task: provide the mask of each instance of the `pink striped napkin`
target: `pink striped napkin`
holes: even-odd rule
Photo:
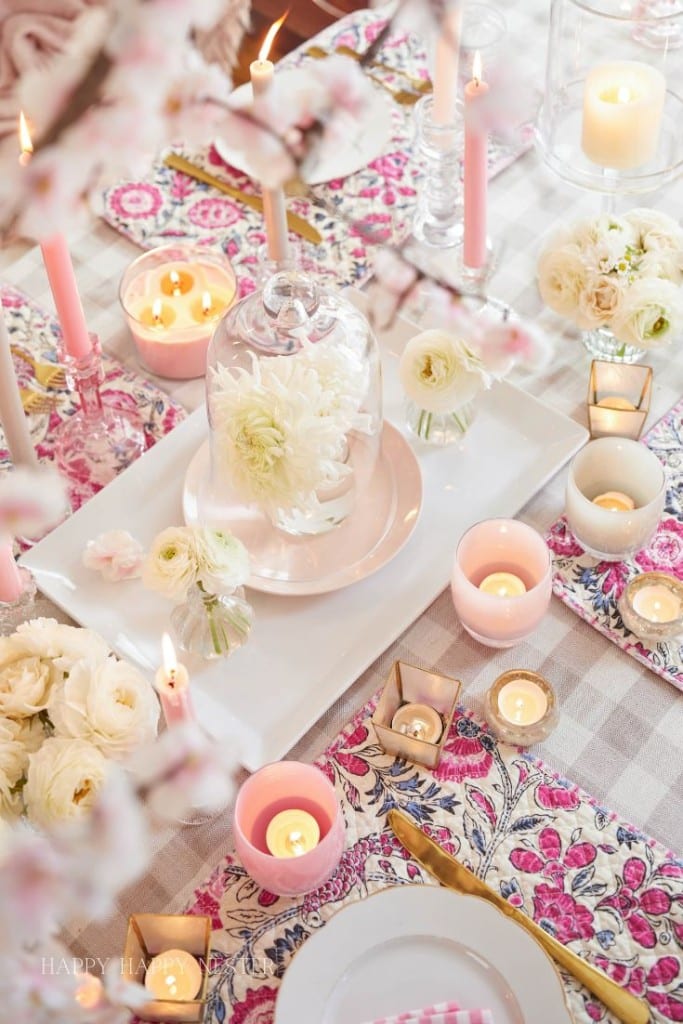
[[[477,1009],[469,1010],[460,1008],[456,1002],[444,1002],[423,1008],[404,1012],[400,1014],[376,1019],[368,1024],[493,1024],[493,1018],[491,1012],[486,1009]]]

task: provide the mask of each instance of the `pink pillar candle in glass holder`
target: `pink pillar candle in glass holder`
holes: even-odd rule
[[[236,279],[230,263],[221,252],[185,245],[175,244],[156,248],[140,256],[128,267],[121,280],[119,296],[141,363],[155,374],[172,379],[189,379],[204,376],[206,369],[206,353],[217,324],[236,299]]]
[[[551,557],[545,541],[535,530],[519,521],[501,518],[483,521],[471,527],[462,537],[456,550],[451,583],[452,596],[456,612],[465,629],[474,639],[487,646],[501,648],[511,647],[531,634],[545,615],[551,596]]]
[[[298,895],[315,890],[328,880],[338,865],[344,846],[345,828],[341,807],[331,783],[317,767],[292,761],[283,761],[264,766],[247,780],[238,793],[234,815],[234,831],[236,851],[249,875],[262,887],[275,894],[289,896]],[[270,852],[267,842],[268,827],[276,816],[289,811],[298,812],[305,823],[309,815],[317,821],[320,839],[311,841],[304,853],[297,848],[299,833],[293,839],[291,856],[277,856]]]

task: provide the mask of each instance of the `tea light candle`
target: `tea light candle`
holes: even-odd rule
[[[610,396],[612,395],[603,397],[595,404],[600,407],[628,411],[635,411],[637,407],[624,397],[616,395]]]
[[[486,576],[479,585],[479,588],[482,592],[494,595],[502,598],[519,596],[526,593],[527,589],[524,583],[520,577],[510,572],[495,572]]]
[[[404,704],[397,709],[391,721],[391,728],[415,739],[431,743],[438,743],[443,731],[443,721],[437,710],[429,705],[416,702]]]
[[[169,635],[164,633],[162,637],[162,652],[163,664],[156,673],[155,680],[155,686],[159,695],[165,720],[168,727],[188,721],[192,721],[195,717],[189,689],[189,675],[185,666],[178,662],[173,644]]]
[[[618,512],[631,511],[635,508],[635,502],[631,496],[621,491],[608,491],[598,495],[592,499],[593,504],[605,509]]]
[[[84,972],[80,972],[75,975],[78,980],[78,985],[74,997],[77,1004],[84,1009],[97,1009],[103,1000],[104,992],[104,988],[101,980],[90,973]]]
[[[637,575],[626,586],[619,600],[619,609],[625,626],[637,636],[647,640],[658,641],[675,637],[683,632],[683,582],[670,574],[656,571]]]
[[[658,69],[638,61],[616,61],[598,65],[588,75],[585,80],[581,145],[586,156],[594,163],[606,168],[626,170],[638,167],[649,162],[656,156],[666,92],[666,80]]]
[[[272,856],[285,858],[302,856],[314,848],[320,841],[320,828],[316,819],[312,814],[300,809],[290,809],[279,812],[271,820],[266,831],[266,844]]]
[[[152,959],[146,969],[144,985],[157,1000],[188,1001],[195,999],[200,990],[202,982],[202,970],[197,960],[186,951],[181,949],[171,949],[156,956]]]
[[[538,742],[550,734],[556,723],[557,715],[555,694],[549,683],[538,673],[523,669],[512,669],[498,677],[485,697],[485,711],[487,720],[495,734],[505,741],[525,746]]]
[[[202,377],[206,369],[206,354],[213,332],[221,317],[236,299],[236,280],[230,264],[222,254],[194,248],[170,245],[153,250],[134,260],[121,281],[120,298],[140,359],[153,372],[172,379]]]
[[[673,621],[681,615],[682,605],[678,597],[666,587],[660,584],[654,584],[640,588],[633,598],[633,608],[638,614],[654,623],[664,623]]]

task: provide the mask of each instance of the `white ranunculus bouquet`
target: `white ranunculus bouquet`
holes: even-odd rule
[[[683,229],[670,217],[652,209],[635,209],[620,216],[604,215],[581,221],[568,230],[563,229],[542,252],[538,262],[538,283],[543,300],[554,311],[572,320],[584,331],[609,330],[621,345],[644,349],[667,346],[683,332]]]
[[[123,759],[140,746],[155,739],[160,708],[151,684],[132,666],[115,658],[104,640],[91,630],[68,626],[51,619],[37,619],[21,624],[13,635],[0,638],[0,818],[12,819],[26,813],[29,819],[40,825],[84,815],[104,780],[108,758]]]

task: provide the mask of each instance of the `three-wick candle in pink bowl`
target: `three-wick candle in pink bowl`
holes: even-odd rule
[[[452,596],[456,612],[464,627],[473,638],[488,646],[502,648],[514,646],[533,632],[545,614],[551,598],[551,556],[545,541],[534,529],[516,520],[500,518],[483,521],[472,526],[462,537],[456,550],[451,581]]]
[[[332,785],[325,775],[316,767],[292,761],[283,761],[267,765],[252,775],[242,786],[237,797],[234,815],[234,831],[236,851],[249,875],[262,887],[278,895],[298,895],[315,890],[330,878],[339,863],[344,845],[345,827],[341,807]]]
[[[236,278],[230,263],[222,252],[179,244],[157,247],[141,256],[128,267],[121,280],[119,295],[139,357],[144,366],[154,373],[167,378],[188,379],[204,376],[206,369],[206,355],[209,343],[217,324],[236,299]]]

